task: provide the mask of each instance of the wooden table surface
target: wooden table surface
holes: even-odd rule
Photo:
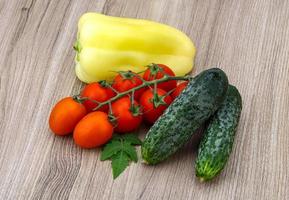
[[[289,181],[289,54],[289,0],[246,0],[242,1],[228,0],[112,0],[0,0],[0,134],[0,199],[114,199],[170,199],[174,200],[185,199],[218,199],[222,200],[243,199],[265,199],[272,200],[289,199],[288,185]],[[195,73],[214,66],[222,68],[228,75],[230,82],[238,87],[243,97],[243,110],[232,155],[223,173],[211,183],[200,183],[195,177],[193,164],[196,156],[194,144],[190,143],[178,153],[167,161],[157,166],[146,166],[140,163],[131,165],[117,180],[113,181],[109,162],[99,162],[99,150],[83,150],[75,146],[70,137],[62,138],[56,137],[49,131],[47,120],[52,105],[62,97],[77,93],[83,85],[76,77],[74,71],[74,53],[72,46],[76,38],[77,22],[80,16],[87,11],[94,11],[111,15],[150,19],[169,24],[182,30],[192,38],[197,48]]]

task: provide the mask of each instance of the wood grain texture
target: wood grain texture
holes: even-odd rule
[[[289,0],[257,0],[253,1],[217,0],[101,0],[12,0],[8,1],[0,0],[0,136],[0,199],[145,199],[229,199],[255,199],[274,200],[289,199],[289,141],[288,137],[289,119]],[[195,178],[193,164],[195,158],[194,145],[190,143],[173,157],[167,161],[157,166],[145,166],[140,163],[131,165],[117,180],[113,182],[109,162],[99,162],[99,150],[83,150],[75,146],[70,137],[64,138],[56,137],[49,131],[47,121],[51,107],[60,98],[78,92],[83,85],[74,75],[74,54],[72,46],[76,36],[76,25],[80,15],[89,10],[116,16],[120,16],[151,19],[172,25],[186,32],[195,42],[197,49],[195,71],[199,72],[215,65],[225,70],[229,77],[230,82],[238,87],[242,95],[244,104],[233,153],[223,173],[214,182],[202,184]]]

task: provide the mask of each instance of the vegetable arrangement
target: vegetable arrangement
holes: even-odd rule
[[[82,148],[94,148],[102,146],[105,144],[101,158],[101,160],[112,159],[113,175],[115,179],[128,165],[129,161],[137,161],[136,151],[133,145],[140,145],[141,141],[134,134],[128,134],[138,129],[143,121],[150,125],[154,124],[172,102],[172,97],[169,95],[174,92],[175,97],[179,95],[184,87],[176,89],[178,80],[184,81],[180,84],[187,83],[192,78],[188,76],[175,76],[174,72],[167,66],[163,64],[150,64],[142,75],[131,71],[123,71],[117,72],[112,82],[108,82],[104,80],[86,85],[80,93],[72,97],[67,97],[59,101],[52,110],[49,121],[50,129],[57,135],[67,135],[73,132],[73,138],[75,143]],[[113,134],[114,132],[119,134]]]
[[[215,68],[205,70],[193,78],[185,73],[189,72],[191,68],[189,60],[194,57],[195,51],[193,44],[183,33],[168,26],[148,21],[110,17],[92,13],[87,13],[80,19],[78,37],[75,47],[77,53],[76,60],[77,64],[76,71],[78,77],[82,80],[89,83],[76,95],[62,99],[53,107],[49,119],[49,127],[56,135],[63,136],[73,133],[73,141],[81,148],[95,148],[102,147],[100,161],[111,160],[113,178],[117,178],[132,161],[137,163],[138,157],[135,146],[141,145],[141,154],[143,161],[147,164],[156,164],[167,159],[185,145],[199,127],[206,123],[206,128],[199,149],[195,165],[196,175],[202,181],[210,180],[217,176],[225,166],[231,152],[237,127],[242,109],[242,100],[238,91],[234,86],[229,85],[227,76],[221,69]],[[151,127],[142,143],[135,134],[143,122]],[[147,60],[154,61],[163,61],[162,64],[143,65]],[[172,39],[170,43],[159,42],[160,38]],[[123,31],[127,34],[112,33],[114,31]]]

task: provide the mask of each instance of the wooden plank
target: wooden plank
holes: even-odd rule
[[[289,113],[289,2],[285,0],[269,1],[258,0],[254,1],[182,0],[144,0],[140,1],[102,0],[69,1],[45,0],[28,0],[22,1],[12,0],[8,2],[0,1],[0,126],[1,130],[0,145],[0,199],[218,199],[289,199],[289,193],[286,187],[289,182],[289,140],[287,136]],[[109,162],[99,162],[99,150],[83,150],[75,146],[70,137],[62,138],[53,136],[48,129],[47,120],[52,105],[61,97],[77,93],[83,85],[76,78],[74,72],[74,53],[72,49],[77,29],[78,18],[87,10],[105,13],[110,15],[150,19],[169,24],[186,32],[195,42],[197,49],[196,65],[195,69],[196,73],[216,65],[225,70],[229,77],[231,83],[237,86],[242,94],[244,105],[233,153],[225,170],[218,178],[210,183],[202,184],[195,178],[193,164],[196,155],[194,143],[190,143],[169,160],[156,166],[145,166],[140,163],[131,165],[117,180],[113,181]]]

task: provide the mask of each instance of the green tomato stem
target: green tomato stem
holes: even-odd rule
[[[136,91],[137,90],[146,87],[163,82],[169,81],[172,80],[189,80],[192,78],[189,76],[171,76],[165,75],[163,78],[150,81],[147,81],[143,80],[143,83],[140,85],[129,90],[123,92],[119,92],[113,97],[108,100],[103,102],[99,102],[98,105],[92,110],[94,111],[107,104],[109,104],[115,101],[124,96]]]

